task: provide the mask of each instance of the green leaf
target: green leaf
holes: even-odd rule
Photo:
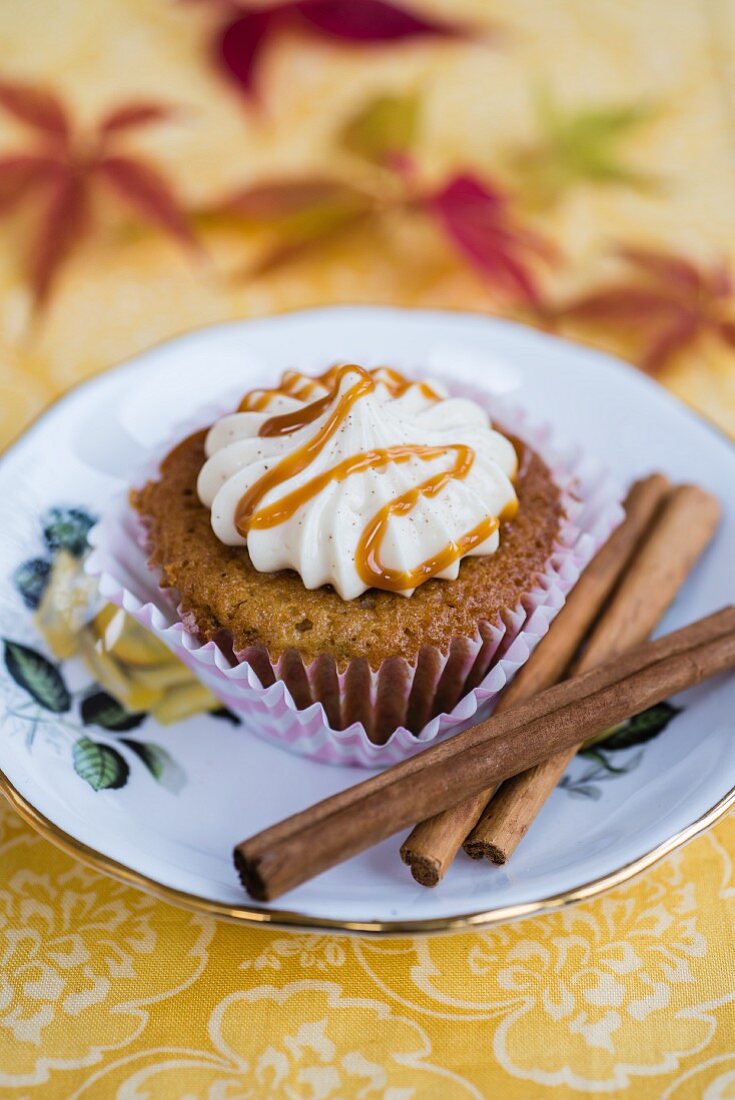
[[[599,787],[592,784],[579,783],[574,785],[570,785],[566,788],[569,794],[575,797],[593,800],[599,800],[602,793]]]
[[[4,639],[4,657],[6,668],[16,683],[31,695],[33,699],[46,709],[55,713],[64,713],[70,709],[71,697],[59,669],[43,655],[30,648],[15,642]]]
[[[154,778],[160,781],[165,769],[166,760],[170,758],[169,754],[158,745],[125,738],[121,741],[141,759]]]
[[[614,774],[625,774],[628,770],[627,766],[618,767],[610,763],[608,758],[602,750],[596,745],[594,748],[588,747],[583,747],[577,754],[596,763],[607,772]]]
[[[73,748],[73,761],[75,772],[96,791],[104,789],[118,789],[125,785],[129,776],[129,765],[118,751],[110,747],[93,741],[84,736],[76,742]]]
[[[530,196],[539,202],[554,202],[570,187],[585,182],[605,185],[616,184],[645,188],[657,183],[655,178],[621,161],[619,146],[631,133],[654,117],[656,110],[650,103],[632,103],[580,109],[569,111],[562,108],[545,93],[537,95],[537,116],[542,137],[539,142],[515,153],[514,165],[525,177]]]
[[[186,779],[185,773],[166,750],[158,744],[125,738],[121,741],[142,761],[153,777],[164,786],[175,792],[181,789]]]
[[[353,230],[371,216],[369,208],[336,207],[331,209],[325,207],[308,213],[281,226],[280,235],[248,271],[248,277],[253,278],[265,275],[287,263],[303,257],[311,251],[339,238],[341,234]]]
[[[88,547],[88,533],[97,520],[82,507],[52,507],[40,518],[44,539],[49,549],[54,552],[60,549],[67,549],[73,556],[80,557]]]
[[[36,610],[41,602],[45,590],[49,581],[53,563],[47,559],[41,558],[34,558],[21,563],[14,571],[12,575],[12,580],[23,600],[25,606],[32,610]]]
[[[658,736],[679,713],[680,709],[667,702],[662,702],[633,717],[613,730],[609,735],[597,744],[606,751],[615,751],[625,749],[648,742]]]
[[[96,725],[107,730],[117,732],[124,732],[137,728],[146,718],[146,713],[132,713],[128,711],[112,696],[106,692],[100,691],[83,699],[80,709],[82,720],[85,725]]]
[[[349,152],[375,163],[385,163],[392,155],[404,153],[411,147],[416,135],[420,104],[419,96],[414,93],[405,95],[383,95],[371,101],[356,114],[343,128],[340,135],[340,144]]]

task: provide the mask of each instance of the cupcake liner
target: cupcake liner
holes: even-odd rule
[[[560,489],[566,514],[546,569],[515,607],[505,609],[495,622],[480,622],[475,636],[453,638],[445,653],[434,647],[424,646],[415,662],[390,657],[375,671],[364,658],[354,659],[342,672],[327,653],[305,665],[296,650],[289,650],[273,663],[263,647],[250,647],[234,654],[228,635],[206,643],[196,636],[196,623],[172,604],[171,590],[162,590],[146,561],[145,530],[124,495],[114,503],[90,535],[93,549],[85,568],[99,579],[100,593],[158,636],[253,733],[318,761],[379,768],[409,757],[437,738],[443,738],[487,716],[498,695],[541,640],[584,567],[623,517],[619,491],[602,467],[582,456],[577,449],[553,443],[550,427],[531,424],[525,412],[468,385],[451,384],[451,393],[478,401],[503,430],[518,436],[542,456]],[[165,448],[133,481],[139,485],[158,473],[159,460],[187,433],[223,414],[220,406],[200,413],[197,424],[180,425]]]

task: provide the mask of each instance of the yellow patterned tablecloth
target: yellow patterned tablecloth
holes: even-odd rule
[[[372,0],[282,2],[277,16],[254,17],[228,3],[173,0],[5,0],[0,7],[0,441],[7,442],[53,398],[74,383],[157,342],[196,325],[322,303],[366,301],[472,309],[515,316],[621,352],[732,434],[735,422],[735,8],[725,0],[419,0],[399,8]],[[183,912],[93,872],[41,839],[4,804],[0,808],[0,1096],[24,1097],[370,1100],[577,1097],[591,1093],[637,1100],[735,1097],[735,822],[730,818],[629,885],[596,901],[482,933],[378,942],[247,930]]]

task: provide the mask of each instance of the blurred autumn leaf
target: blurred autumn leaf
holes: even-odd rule
[[[376,200],[374,196],[347,182],[318,176],[305,176],[296,178],[267,180],[239,190],[202,213],[200,220],[203,224],[234,223],[255,233],[266,233],[267,241],[258,261],[247,269],[247,276],[255,277],[299,256],[359,224],[376,211]]]
[[[540,205],[554,204],[569,190],[580,183],[603,185],[623,185],[638,188],[651,188],[659,182],[654,176],[636,169],[621,159],[620,146],[628,136],[652,120],[657,112],[651,104],[623,104],[606,107],[583,108],[570,111],[562,109],[546,92],[537,96],[538,119],[541,138],[537,143],[517,151],[511,158],[511,163],[520,176],[528,199]]]
[[[510,300],[540,309],[541,301],[535,274],[535,265],[539,260],[549,262],[557,256],[552,245],[520,220],[508,195],[493,184],[468,173],[455,176],[439,189],[423,199],[426,209],[436,220],[454,247],[488,284]]]
[[[116,143],[128,130],[162,120],[171,112],[161,104],[146,102],[127,103],[112,110],[98,122],[91,134],[77,134],[63,102],[50,91],[25,84],[0,81],[0,108],[34,132],[31,150],[0,155],[0,214],[8,213],[31,196],[41,203],[36,236],[29,252],[29,277],[36,309],[44,305],[60,268],[89,226],[91,190],[105,183],[113,194],[149,224],[155,224],[192,250],[196,243],[182,208],[169,183],[155,167],[142,158],[118,151]]]
[[[381,165],[388,165],[398,156],[405,155],[414,143],[417,133],[421,102],[418,93],[381,95],[365,105],[343,127],[339,135],[340,145],[347,151],[368,161]]]
[[[670,363],[677,353],[692,346],[707,333],[735,349],[735,317],[733,313],[733,279],[723,264],[705,269],[682,257],[640,248],[620,249],[621,258],[629,265],[631,278],[580,296],[556,311],[556,318],[610,331],[637,344],[637,360],[642,368],[654,375]]]
[[[284,32],[297,31],[307,32],[322,39],[347,45],[376,46],[428,38],[454,38],[471,36],[469,29],[458,24],[434,18],[384,0],[291,0],[260,9],[249,10],[226,0],[221,4],[226,20],[216,29],[213,47],[216,62],[225,75],[252,101],[257,98],[257,72],[264,45]]]
[[[512,195],[471,172],[454,173],[438,186],[424,183],[412,152],[418,128],[422,102],[417,92],[384,94],[369,100],[338,130],[338,145],[362,162],[362,175],[357,174],[358,183],[329,174],[265,180],[235,192],[199,215],[206,225],[235,221],[252,234],[257,246],[265,245],[243,274],[252,279],[318,247],[345,232],[376,225],[382,216],[402,212],[421,217],[437,227],[456,255],[471,266],[488,286],[506,301],[532,309],[539,318],[545,312],[537,284],[537,267],[557,258],[555,248],[521,218]]]

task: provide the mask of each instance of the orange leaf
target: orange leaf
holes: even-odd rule
[[[328,204],[333,204],[354,198],[356,194],[353,188],[340,182],[324,178],[315,177],[302,179],[260,183],[236,193],[222,204],[221,210],[246,217],[265,221],[282,218]]]
[[[620,249],[620,253],[634,269],[635,280],[606,287],[580,297],[557,310],[556,317],[601,324],[626,337],[638,337],[641,342],[638,357],[641,366],[652,374],[660,371],[676,353],[689,346],[705,332],[710,332],[735,347],[735,322],[722,317],[722,302],[732,295],[732,281],[728,270],[723,264],[707,270],[698,267],[687,258],[634,247]]]
[[[40,224],[40,229],[31,263],[31,280],[36,306],[41,308],[47,299],[52,284],[60,266],[66,258],[71,248],[85,228],[87,211],[86,192],[83,179],[75,174],[64,174],[58,178]]]
[[[26,85],[0,81],[0,106],[19,120],[36,129],[58,138],[67,139],[69,132],[69,124],[66,112],[60,100],[47,91]]]
[[[718,328],[719,334],[724,341],[735,350],[735,321],[729,320],[725,320],[720,322],[719,323]]]
[[[59,164],[51,158],[31,155],[10,155],[0,159],[0,214],[5,213],[30,194],[33,189],[43,183],[55,179],[60,169]]]
[[[108,135],[132,128],[160,121],[170,116],[171,112],[169,108],[152,102],[141,102],[128,104],[113,110],[101,120],[98,128],[101,135]]]
[[[709,275],[707,282],[708,289],[713,296],[719,298],[729,298],[733,292],[733,281],[730,272],[723,262],[714,268]]]
[[[632,247],[626,247],[619,250],[619,254],[631,264],[654,278],[668,288],[676,287],[691,294],[696,293],[702,286],[704,281],[702,275],[695,265],[688,260],[673,255]]]
[[[161,226],[183,243],[190,247],[195,246],[195,240],[176,197],[165,178],[149,165],[133,158],[118,156],[109,156],[99,162],[97,169],[123,199],[136,208],[145,219]]]
[[[700,329],[700,324],[695,315],[681,317],[669,327],[660,332],[658,336],[647,347],[640,361],[641,368],[652,374],[656,374],[665,366],[670,358],[689,344],[698,336]]]
[[[656,325],[687,312],[678,300],[673,300],[662,292],[643,286],[620,286],[593,292],[574,301],[559,311],[563,317],[583,321],[596,321],[622,325],[629,324],[639,326]]]

